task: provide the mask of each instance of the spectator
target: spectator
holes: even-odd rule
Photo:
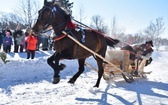
[[[27,26],[25,34],[25,43],[24,47],[27,52],[27,41],[26,43],[27,38],[30,33],[31,29],[29,26]]]
[[[10,28],[8,27],[10,26],[6,26],[5,30],[4,28],[2,32],[5,38],[6,32],[9,32],[12,37],[12,33]]]
[[[27,38],[26,43],[27,41],[27,59],[29,59],[30,58],[30,54],[31,55],[31,59],[34,59],[35,55],[36,48],[37,42],[38,41],[37,37],[33,31],[31,31]]]
[[[27,26],[25,33],[25,36],[28,36],[30,34],[31,30],[30,26]]]
[[[25,37],[20,25],[18,25],[13,35],[14,41],[14,52],[17,53],[18,53],[19,48],[20,46],[20,52],[23,52],[24,46],[24,39]]]
[[[2,28],[0,31],[0,49],[1,51],[1,47],[3,43],[3,40],[4,36],[2,32]]]
[[[8,53],[9,52],[10,53],[11,52],[12,38],[10,34],[10,32],[6,32],[6,35],[3,41],[4,52]]]

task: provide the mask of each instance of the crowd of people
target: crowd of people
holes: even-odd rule
[[[25,33],[23,30],[21,26],[22,25],[17,25],[16,30],[15,29],[13,33],[10,28],[9,29],[9,25],[8,27],[7,25],[5,29],[0,29],[0,51],[4,51],[6,53],[10,53],[11,51],[12,45],[14,49],[14,51],[12,52],[17,53],[21,53],[26,52],[27,54],[27,59],[29,59],[31,55],[31,59],[34,59],[35,55],[35,51],[39,49],[37,49],[38,45],[38,39],[37,35],[33,32],[29,26],[28,25],[25,31]]]

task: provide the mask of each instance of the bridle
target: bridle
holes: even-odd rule
[[[55,19],[51,19],[56,16],[55,14],[57,10],[56,6],[54,4],[53,8],[52,8],[48,6],[42,6],[44,7],[40,10],[39,11],[39,16],[37,20],[44,25],[43,31],[44,30],[46,30],[51,24],[52,23],[56,20]],[[46,9],[49,9],[50,11],[49,17],[47,21],[45,22],[47,23],[45,23],[41,21],[42,16],[42,12]],[[61,26],[67,23],[67,21],[64,22],[59,24],[55,26],[53,26],[53,29]]]

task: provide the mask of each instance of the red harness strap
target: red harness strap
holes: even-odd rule
[[[54,41],[55,42],[62,39],[67,35],[63,34],[53,39]]]
[[[70,20],[69,22],[68,20],[66,27],[71,30],[76,28],[77,26],[77,24],[76,24]]]
[[[77,27],[77,24],[76,24],[70,20],[70,21],[67,22],[66,27],[71,30]],[[53,41],[54,39],[54,43],[55,42],[62,39],[67,35],[63,34],[59,36],[54,38]]]

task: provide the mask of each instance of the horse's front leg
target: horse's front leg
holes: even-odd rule
[[[66,66],[63,64],[59,65],[59,61],[61,58],[62,54],[60,53],[54,53],[51,57],[47,59],[47,63],[54,69],[54,71],[53,84],[57,84],[60,80],[60,78],[59,74],[60,70],[63,70]]]
[[[54,62],[53,62],[56,54],[55,52],[52,56],[47,59],[47,61],[48,65],[50,65],[54,70],[55,68],[55,66]]]
[[[70,83],[74,84],[76,80],[80,75],[81,74],[83,73],[84,69],[84,65],[85,59],[78,59],[79,69],[77,73],[67,82]]]

